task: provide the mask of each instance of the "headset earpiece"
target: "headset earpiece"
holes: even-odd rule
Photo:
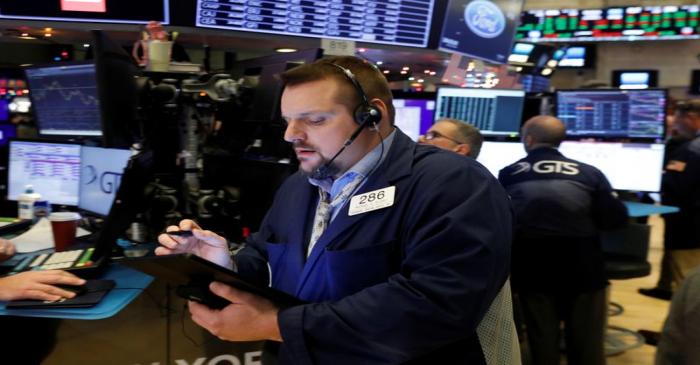
[[[379,123],[382,117],[381,112],[377,107],[371,105],[367,105],[361,104],[355,109],[354,118],[356,122],[360,125],[365,125],[365,126]]]

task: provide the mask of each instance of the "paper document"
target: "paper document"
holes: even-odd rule
[[[32,226],[29,230],[18,236],[9,240],[15,244],[18,253],[24,253],[37,251],[46,249],[53,248],[54,244],[52,228],[50,221],[46,218],[41,218],[37,223]],[[78,227],[77,236],[81,236],[90,232]]]

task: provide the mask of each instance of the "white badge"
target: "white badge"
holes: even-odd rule
[[[395,190],[396,190],[395,186],[391,186],[385,188],[354,196],[351,198],[348,215],[351,216],[388,207],[392,206],[394,203]]]

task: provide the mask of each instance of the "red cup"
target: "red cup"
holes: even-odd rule
[[[64,251],[74,243],[76,235],[78,224],[81,218],[80,214],[73,212],[56,212],[50,214],[48,218],[51,223],[54,240],[54,247],[56,252]]]

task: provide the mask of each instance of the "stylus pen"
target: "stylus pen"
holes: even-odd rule
[[[193,236],[193,235],[192,231],[186,230],[181,230],[179,231],[173,231],[165,232],[165,234],[173,236],[185,237],[189,237]]]

